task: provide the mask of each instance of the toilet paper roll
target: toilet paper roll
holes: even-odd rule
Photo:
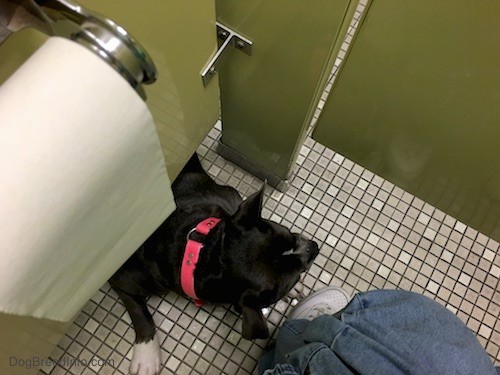
[[[55,37],[49,39],[0,89],[0,311],[63,321],[69,320],[122,263],[126,260],[175,208],[163,156],[151,115],[143,101],[122,77],[96,55],[72,41]]]

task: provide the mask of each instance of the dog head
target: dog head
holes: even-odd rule
[[[261,308],[271,305],[286,295],[300,279],[300,274],[309,269],[319,252],[317,243],[307,239],[302,235],[291,233],[289,229],[281,225],[261,217],[262,200],[264,188],[250,197],[241,204],[238,210],[226,224],[223,257],[222,262],[223,266],[222,277],[224,288],[228,288],[232,297],[231,302],[237,311],[242,313],[242,336],[247,339],[266,338],[269,334],[266,322],[261,312]]]

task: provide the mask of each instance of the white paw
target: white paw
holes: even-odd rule
[[[161,361],[160,354],[160,349],[157,336],[155,335],[153,339],[147,342],[136,344],[134,344],[133,349],[133,354],[132,359],[129,370],[130,374],[135,375],[155,375],[160,373],[160,365]]]

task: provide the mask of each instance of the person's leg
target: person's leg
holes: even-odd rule
[[[342,335],[338,335],[331,348],[339,356],[356,364],[359,359],[351,354],[349,350],[358,349],[360,344],[363,350],[363,363],[380,363],[381,358],[385,359],[386,369],[399,369],[406,373],[449,374],[496,374],[489,357],[474,335],[459,318],[438,303],[426,297],[412,292],[382,290],[358,294],[338,316],[346,328]],[[360,369],[367,370],[372,368],[361,365]]]
[[[288,320],[280,330],[273,356],[274,363],[291,363],[303,371],[307,368],[314,374],[331,374],[330,364],[336,365],[335,373],[348,374],[356,373],[365,374],[497,374],[488,356],[471,331],[453,314],[436,302],[425,297],[411,292],[386,290],[361,293],[355,296],[347,307],[333,316],[324,314],[310,322],[306,320]],[[307,302],[311,306],[325,302],[324,298],[317,298],[314,293]]]
[[[325,314],[331,315],[346,307],[351,298],[343,289],[335,287],[326,287],[312,294],[302,301],[291,311],[285,324],[280,328],[277,340],[266,352],[259,360],[258,367],[258,371],[261,375],[268,370],[264,375],[301,374],[301,364],[307,362],[307,358],[317,352],[318,346],[323,346],[323,344],[311,343],[304,341],[302,335],[313,319],[320,315]],[[330,374],[329,370],[336,369],[336,374],[342,375],[338,371],[339,365],[335,366],[334,361],[325,366],[321,374]]]

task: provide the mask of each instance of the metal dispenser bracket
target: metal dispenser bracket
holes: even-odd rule
[[[252,55],[252,48],[253,42],[229,28],[218,22],[216,22],[217,30],[217,36],[222,42],[222,43],[214,55],[203,69],[201,75],[204,86],[207,86],[210,81],[219,69],[225,56],[229,50],[228,46],[233,46],[237,49],[242,51],[249,55]]]
[[[106,17],[85,8],[69,0],[36,0],[36,3],[51,21],[50,26],[52,30],[52,35],[66,37],[82,45],[104,60],[118,72],[136,91],[145,101],[146,97],[142,84],[150,84],[156,81],[157,71],[152,59],[140,43],[135,40],[125,29]]]

